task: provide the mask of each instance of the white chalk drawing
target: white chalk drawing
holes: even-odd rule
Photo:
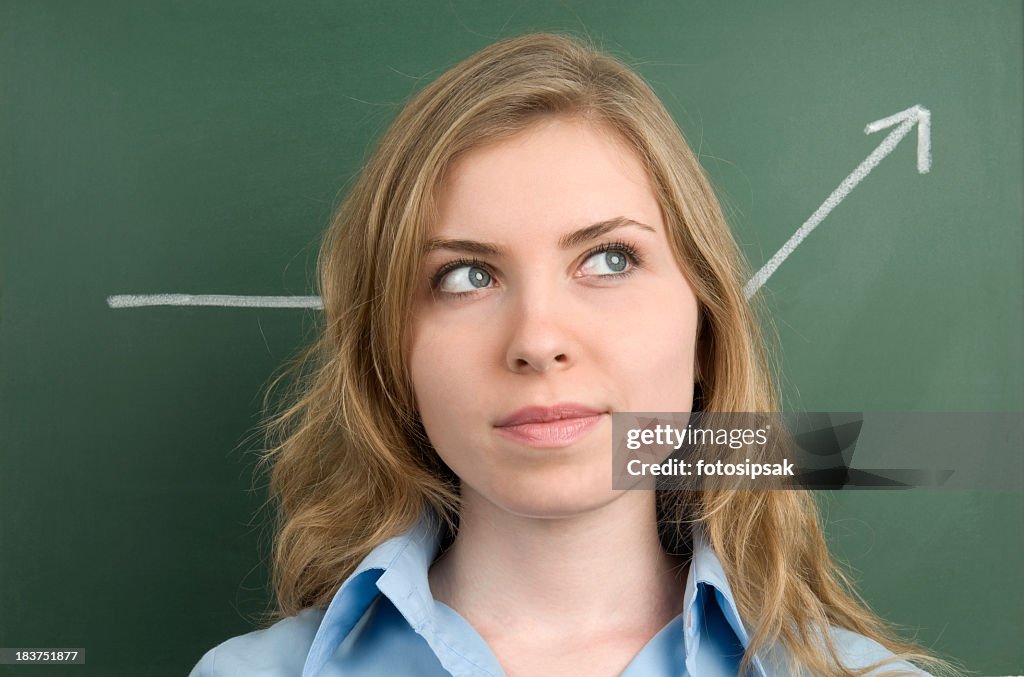
[[[107,302],[110,308],[133,308],[149,306],[199,306],[289,308],[307,308],[322,309],[322,302],[320,296],[261,296],[166,294],[151,294],[149,295],[116,295],[108,297]]]
[[[899,142],[917,125],[918,129],[917,168],[920,174],[929,173],[931,165],[930,138],[930,111],[917,104],[901,112],[868,124],[864,130],[867,135],[894,125],[898,125],[867,158],[850,173],[817,209],[743,287],[746,298],[751,298],[795,249],[884,158],[893,151]]]
[[[747,299],[754,295],[798,246],[900,142],[916,124],[918,130],[917,141],[917,171],[922,174],[929,173],[931,166],[930,122],[931,112],[918,104],[903,111],[867,124],[864,131],[868,134],[896,126],[870,155],[851,172],[815,211],[745,285],[744,292]],[[165,294],[115,295],[107,297],[108,306],[115,309],[154,306],[207,306],[259,308],[303,308],[322,309],[322,302],[319,296],[261,296]]]

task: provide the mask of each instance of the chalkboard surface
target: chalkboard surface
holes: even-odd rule
[[[211,645],[252,628],[248,619],[268,601],[262,485],[252,486],[252,432],[268,378],[317,330],[317,309],[178,306],[111,307],[112,295],[310,296],[317,243],[338,197],[401,102],[444,69],[500,37],[541,29],[585,35],[635,65],[661,95],[712,177],[740,242],[755,269],[768,262],[803,224],[817,225],[761,287],[779,327],[788,407],[842,411],[1021,411],[1024,407],[1024,152],[1022,148],[1022,7],[1020,2],[508,2],[38,2],[3,0],[0,14],[0,647],[82,647],[88,658],[68,675],[182,675]],[[911,491],[822,494],[831,542],[878,613],[916,632],[919,641],[985,675],[1024,671],[1024,497],[1019,493]],[[0,674],[26,674],[28,669],[0,665]],[[885,129],[866,128],[905,111]]]

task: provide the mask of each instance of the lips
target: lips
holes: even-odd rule
[[[495,424],[495,428],[498,434],[517,443],[533,447],[550,448],[567,446],[582,438],[596,426],[607,412],[573,403],[567,403],[546,407],[528,407],[518,410]]]

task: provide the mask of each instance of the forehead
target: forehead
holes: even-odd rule
[[[555,234],[580,226],[616,217],[625,217],[663,230],[661,213],[647,174],[636,152],[610,127],[578,118],[554,117],[537,122],[516,135],[466,152],[449,168],[437,191],[438,219],[431,229],[431,236],[456,236],[485,235],[493,240],[519,235]]]

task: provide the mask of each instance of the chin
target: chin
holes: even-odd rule
[[[487,498],[497,506],[512,514],[522,517],[549,519],[566,518],[597,510],[609,504],[624,492],[611,489],[610,467],[601,472],[595,472],[584,478],[570,475],[566,472],[550,473],[546,476],[519,477],[519,481],[494,488]]]

